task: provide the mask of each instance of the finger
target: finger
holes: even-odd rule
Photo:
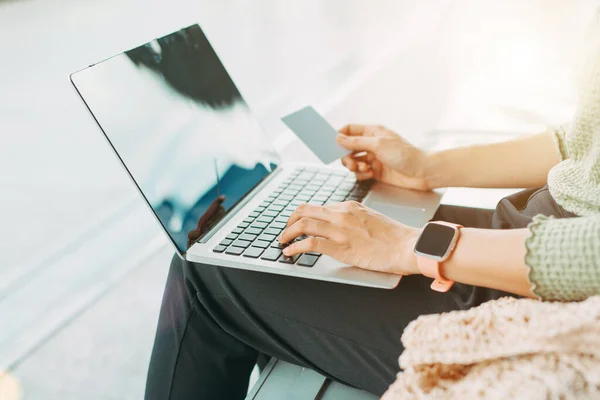
[[[361,151],[363,152],[358,152],[350,154],[350,157],[355,161],[374,162],[372,161],[376,160],[376,156],[371,152]]]
[[[287,224],[288,227],[295,223],[297,221],[302,218],[309,218],[316,219],[329,222],[334,222],[334,218],[331,214],[331,210],[325,207],[309,204],[303,203],[298,206],[290,216],[288,219]]]
[[[345,135],[355,136],[358,135],[362,135],[367,127],[365,125],[357,124],[348,124],[342,128],[337,132],[339,132]]]
[[[362,181],[370,179],[373,179],[374,175],[374,171],[372,170],[365,172],[355,172],[355,176],[358,181]]]
[[[357,164],[356,162],[351,155],[346,155],[348,156],[345,156],[341,159],[342,163],[345,167],[351,171],[356,171],[357,169]]]
[[[371,170],[373,171],[376,176],[380,176],[383,170],[383,166],[381,162],[380,161],[375,159],[375,160],[372,161],[371,166]]]
[[[351,136],[342,134],[338,134],[336,138],[336,142],[341,146],[349,150],[354,151],[369,151],[374,152],[376,147],[377,142],[377,138],[372,137],[360,136]]]
[[[357,163],[358,167],[358,172],[369,172],[371,169],[370,165],[368,163],[364,162],[359,162]]]
[[[312,252],[324,254],[334,257],[340,252],[340,246],[336,243],[324,238],[315,237],[311,237],[306,239],[296,242],[286,247],[282,252],[287,256],[292,256],[298,254]]]
[[[322,221],[320,220],[303,217],[291,225],[286,228],[280,236],[279,243],[289,243],[298,237],[303,235],[312,236],[317,236],[336,241],[340,241],[340,228],[328,222]]]

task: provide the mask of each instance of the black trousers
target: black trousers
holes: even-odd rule
[[[457,283],[449,293],[437,293],[428,288],[432,280],[419,275],[404,277],[395,290],[375,289],[264,273],[201,265],[183,261],[174,256],[167,281],[147,380],[146,399],[243,399],[247,392],[249,377],[260,353],[310,368],[328,377],[379,395],[390,385],[399,369],[397,360],[403,349],[399,340],[405,326],[420,315],[469,308],[507,294],[502,292]],[[442,206],[434,218],[473,227],[491,228],[493,211],[489,210]]]

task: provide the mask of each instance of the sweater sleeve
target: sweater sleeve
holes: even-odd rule
[[[526,254],[525,261],[529,268],[529,279],[532,285],[532,291],[539,298],[545,300],[570,301],[576,301],[584,299],[590,296],[600,294],[600,216],[581,217],[562,219],[556,219],[538,215],[529,226],[531,234],[526,241]]]
[[[567,145],[566,132],[569,125],[565,124],[555,128],[551,131],[553,135],[556,148],[560,156],[561,161],[568,158]]]

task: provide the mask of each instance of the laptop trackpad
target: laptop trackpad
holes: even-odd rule
[[[397,205],[386,202],[382,202],[376,200],[370,201],[365,205],[389,217],[406,225],[416,227],[422,227],[426,221],[424,214],[426,209],[407,206]]]

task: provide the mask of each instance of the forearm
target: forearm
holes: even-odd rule
[[[451,149],[430,154],[424,174],[430,188],[449,187],[514,188],[544,186],[549,170],[560,161],[560,155],[557,150],[552,132],[544,133],[495,144],[473,146]]]
[[[497,230],[462,228],[459,242],[451,257],[443,265],[441,272],[443,276],[457,282],[500,290],[528,297],[534,297],[531,290],[531,285],[528,279],[528,268],[525,262],[525,256],[526,250],[525,241],[530,233],[528,229]]]

